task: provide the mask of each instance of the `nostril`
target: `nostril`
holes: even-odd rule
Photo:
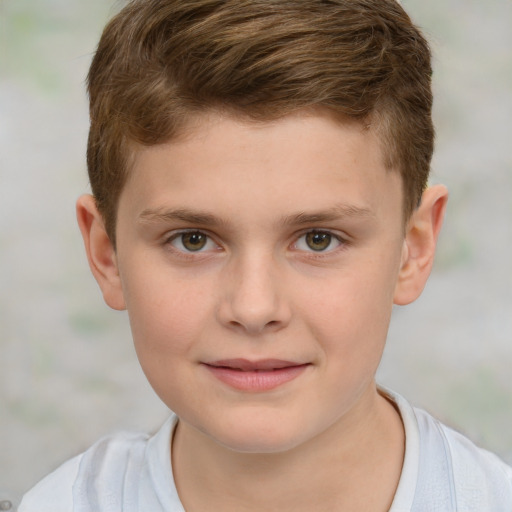
[[[272,320],[265,323],[264,322],[258,323],[245,322],[234,320],[230,320],[229,324],[232,328],[239,329],[247,332],[254,333],[262,333],[266,331],[271,331],[279,329],[283,324],[283,322],[276,320]]]
[[[220,297],[216,307],[216,314],[219,321],[226,327],[237,330],[241,330],[251,334],[260,334],[266,331],[275,331],[287,325],[291,314],[289,310],[287,301],[278,292],[275,287],[268,284],[264,285],[261,280],[246,279],[242,284],[238,284],[233,290]]]

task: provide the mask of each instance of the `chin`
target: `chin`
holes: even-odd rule
[[[257,421],[248,423],[247,419],[244,423],[232,424],[227,430],[224,426],[221,431],[211,432],[207,433],[211,439],[215,440],[218,444],[235,452],[260,454],[281,453],[291,450],[305,441],[303,431],[299,431],[295,428],[287,428],[287,425],[282,421],[278,422],[272,421],[265,422]]]

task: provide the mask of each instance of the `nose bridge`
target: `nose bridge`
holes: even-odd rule
[[[290,311],[284,291],[283,280],[283,272],[275,258],[271,253],[263,251],[252,251],[240,255],[232,261],[226,271],[226,281],[220,307],[222,321],[229,326],[240,328],[252,334],[257,334],[267,330],[275,330],[283,327],[289,322]]]

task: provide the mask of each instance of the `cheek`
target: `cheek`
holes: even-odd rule
[[[151,386],[164,403],[173,410],[180,410],[183,406],[182,399],[186,394],[183,389],[192,389],[194,385],[193,365],[187,364],[197,359],[196,354],[201,341],[207,320],[205,294],[183,292],[181,285],[167,288],[159,287],[159,291],[149,295],[130,290],[128,307],[133,340],[139,363]]]
[[[177,279],[148,278],[147,273],[144,280],[133,279],[125,288],[125,297],[135,346],[141,360],[148,356],[170,355],[186,353],[198,339],[205,326],[211,306],[208,298],[212,295],[194,283]]]
[[[335,285],[330,286],[327,292],[310,294],[303,299],[311,305],[315,303],[315,307],[303,307],[303,315],[307,319],[314,334],[321,344],[327,358],[334,353],[347,369],[368,363],[377,365],[386,339],[393,302],[393,282],[386,273],[366,271],[362,268],[332,280]]]

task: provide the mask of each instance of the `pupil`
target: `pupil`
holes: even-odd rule
[[[196,251],[202,249],[206,244],[206,237],[203,233],[194,232],[192,233],[186,233],[182,235],[182,243],[188,250],[192,251]]]
[[[331,235],[327,233],[322,233],[314,232],[307,234],[306,239],[308,245],[312,250],[319,251],[326,249],[330,245],[331,241]]]

